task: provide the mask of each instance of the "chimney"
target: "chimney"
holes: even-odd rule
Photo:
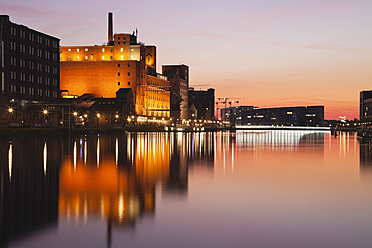
[[[112,40],[113,42],[113,16],[112,12],[109,12],[108,15],[108,42],[109,44]]]

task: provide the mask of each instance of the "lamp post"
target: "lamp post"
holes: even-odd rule
[[[44,119],[43,117],[44,121],[44,126],[46,126],[47,122],[47,120],[48,110],[44,109],[43,111],[43,115]]]
[[[97,118],[98,126],[98,129],[100,125],[99,121],[100,123],[100,117],[101,117],[100,113],[98,113],[96,114]]]

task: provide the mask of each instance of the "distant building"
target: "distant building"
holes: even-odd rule
[[[368,119],[372,118],[372,90],[368,91],[361,91],[360,94],[360,111],[359,116],[360,120],[364,119]]]
[[[194,90],[194,88],[190,88],[189,91],[189,118],[194,119],[199,119],[212,120],[216,117],[214,117],[215,93],[215,89],[211,88],[205,91],[201,90],[197,91]]]
[[[61,90],[67,90],[72,95],[81,95],[85,93],[90,93],[94,94],[98,97],[115,97],[115,93],[122,88],[127,88],[131,89],[135,95],[135,110],[138,115],[170,117],[170,83],[167,77],[156,72],[156,46],[149,46],[137,41],[137,31],[131,34],[125,33],[119,33],[113,34],[112,13],[109,13],[109,21],[108,40],[107,44],[92,46],[64,46],[60,48],[61,71]]]
[[[35,118],[31,116],[19,115],[18,109],[23,109],[29,103],[52,103],[57,102],[60,98],[60,83],[59,79],[60,75],[59,52],[59,39],[55,37],[45,34],[22,25],[11,22],[8,15],[0,15],[0,105],[0,122],[5,121],[9,118],[8,107],[16,110],[11,113],[11,118],[24,121],[28,118]]]
[[[188,119],[188,99],[189,77],[189,66],[181,64],[183,65],[162,65],[162,74],[167,76],[171,84],[171,117],[179,119]]]
[[[320,126],[324,124],[324,106],[291,107],[269,108],[260,108],[252,106],[239,106],[235,107],[222,108],[221,112],[221,116],[222,120],[230,122],[236,125],[269,125],[300,126]]]

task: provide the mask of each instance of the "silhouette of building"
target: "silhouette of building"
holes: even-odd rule
[[[221,109],[221,119],[224,121],[229,121],[233,124],[238,125],[264,125],[305,126],[319,126],[324,124],[324,106],[291,107],[269,108],[260,108],[252,106],[238,106],[236,107],[230,107]]]
[[[138,115],[170,117],[170,83],[167,77],[156,72],[156,46],[150,45],[146,45],[137,41],[137,31],[131,34],[125,33],[119,33],[113,34],[112,13],[109,13],[108,36],[108,41],[106,44],[93,46],[64,46],[60,48],[61,71],[61,89],[66,90],[72,95],[81,95],[85,93],[92,93],[99,97],[114,97],[116,92],[122,88],[131,88],[135,95],[135,110]]]
[[[171,84],[171,117],[178,119],[188,119],[188,99],[189,77],[189,66],[181,64],[183,65],[162,65],[162,74],[168,77]]]
[[[215,119],[214,118],[214,114],[215,96],[215,89],[211,88],[205,91],[201,90],[197,91],[194,90],[194,88],[189,88],[189,118],[195,119],[194,118],[200,119],[211,120]]]
[[[370,119],[372,116],[372,90],[368,91],[361,91],[360,94],[360,112],[359,116],[360,120],[365,119]]]
[[[57,102],[60,98],[60,83],[59,78],[60,74],[59,51],[59,39],[41,32],[31,29],[26,26],[11,22],[8,15],[0,15],[0,106],[0,122],[9,122],[9,119],[22,119],[23,122],[28,118],[35,118],[32,116],[25,116],[24,112],[18,112],[17,110],[25,108],[29,103],[44,103]],[[9,107],[15,112],[8,113]]]

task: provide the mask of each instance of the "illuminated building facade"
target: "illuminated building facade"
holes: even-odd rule
[[[371,119],[372,117],[372,90],[368,91],[361,91],[360,94],[360,116],[359,114],[360,120],[365,119]]]
[[[29,118],[35,118],[20,113],[17,109],[24,109],[27,104],[31,102],[36,103],[44,103],[57,102],[60,98],[60,83],[59,78],[60,74],[59,51],[59,39],[21,25],[11,22],[8,15],[0,15],[0,102],[1,106],[0,115],[0,122],[9,120],[8,108],[10,107],[16,111],[11,113],[11,117],[15,119],[19,119],[24,122]]]
[[[60,48],[61,78],[61,90],[68,90],[70,95],[81,95],[85,93],[92,93],[99,97],[115,97],[115,93],[122,88],[131,88],[135,95],[135,110],[137,115],[168,117],[170,116],[170,83],[167,77],[156,72],[156,46],[149,46],[137,41],[137,33],[128,34],[124,33],[118,33],[113,35],[112,24],[112,14],[109,12],[109,20],[108,43],[100,46],[64,46]]]
[[[273,125],[296,126],[319,126],[324,125],[324,106],[291,107],[269,108],[260,108],[252,106],[238,106],[236,107],[230,107],[221,109],[221,116],[222,120],[226,121],[230,121],[236,125]]]

